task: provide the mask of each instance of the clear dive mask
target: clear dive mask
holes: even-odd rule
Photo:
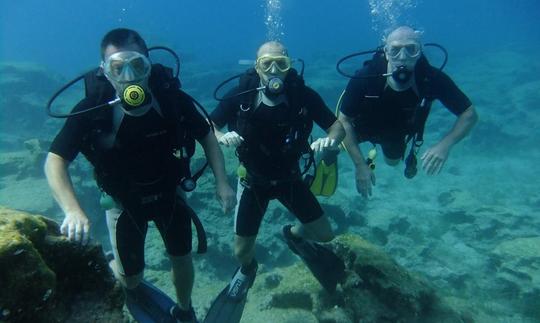
[[[146,78],[150,75],[151,68],[151,64],[148,58],[144,55],[135,51],[122,51],[110,55],[102,64],[103,71],[109,80],[119,83],[129,83],[138,82]]]
[[[385,76],[391,76],[394,81],[401,84],[405,84],[410,81],[413,75],[414,66],[417,60],[422,55],[422,49],[421,45],[415,42],[410,42],[408,43],[392,43],[384,47],[384,51],[387,56],[389,61],[393,67],[393,71],[390,73],[386,73]]]
[[[232,95],[219,96],[218,93],[225,85],[234,80],[242,78],[246,73],[244,72],[233,76],[220,83],[214,90],[213,97],[218,101],[222,101],[227,100],[244,95],[251,92],[262,91],[269,96],[276,96],[283,92],[285,88],[285,75],[276,75],[277,72],[272,70],[274,66],[276,70],[282,73],[289,72],[291,70],[301,78],[303,78],[304,70],[305,67],[303,59],[299,58],[291,59],[290,57],[282,55],[271,55],[267,54],[260,57],[255,60],[239,60],[239,64],[254,66],[253,73],[258,72],[265,73],[268,78],[265,86],[260,83],[256,86]],[[299,72],[296,72],[292,67],[293,61],[301,63],[301,68]]]
[[[147,81],[151,71],[151,64],[148,58],[144,55],[135,51],[121,51],[111,55],[102,63],[103,72],[116,90],[121,100],[123,107],[128,111],[144,105],[150,98]]]
[[[387,56],[391,59],[399,59],[403,54],[407,58],[416,58],[420,56],[422,52],[422,48],[420,44],[416,43],[407,43],[409,44],[404,44],[388,45],[383,48]]]
[[[291,59],[287,56],[279,55],[280,56],[264,55],[256,59],[256,67],[263,72],[267,73],[271,71],[272,67],[274,67],[281,72],[286,72],[291,69],[292,65]]]

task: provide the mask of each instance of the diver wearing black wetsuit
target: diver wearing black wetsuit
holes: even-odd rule
[[[237,147],[236,151],[241,164],[237,197],[238,202],[235,220],[235,255],[241,264],[230,282],[216,299],[208,313],[205,322],[239,322],[247,294],[256,276],[255,243],[261,222],[270,200],[277,199],[300,220],[301,224],[284,226],[283,232],[289,247],[301,257],[321,284],[329,290],[334,290],[340,278],[335,274],[343,271],[342,263],[332,251],[314,242],[328,242],[334,237],[330,223],[307,184],[302,181],[302,172],[299,161],[302,156],[311,156],[312,151],[336,150],[344,135],[341,124],[326,106],[319,95],[304,84],[303,79],[291,67],[291,61],[284,46],[277,42],[267,42],[258,49],[256,66],[240,77],[239,86],[228,93],[211,115],[218,142],[226,146]],[[328,133],[327,137],[317,139],[310,145],[308,141],[314,122]],[[228,132],[223,133],[219,130],[228,124]]]
[[[349,83],[343,95],[339,118],[345,128],[347,135],[343,142],[355,167],[355,176],[357,191],[365,197],[370,196],[375,182],[375,176],[372,169],[366,165],[366,161],[358,146],[360,142],[367,141],[381,145],[386,163],[393,166],[398,164],[404,157],[407,143],[411,141],[411,149],[405,161],[406,166],[404,173],[407,178],[415,177],[417,170],[416,154],[423,141],[424,127],[433,101],[438,100],[457,117],[453,127],[440,141],[426,150],[422,155],[422,167],[428,175],[434,175],[440,172],[448,158],[451,148],[468,134],[475,124],[478,118],[475,110],[468,98],[444,72],[429,65],[423,53],[420,34],[409,27],[401,26],[388,35],[383,51],[376,51],[373,59],[365,63],[363,67]]]
[[[278,199],[303,223],[309,223],[323,216],[323,211],[307,185],[302,181],[299,159],[302,155],[309,154],[308,138],[314,122],[323,129],[329,129],[337,119],[327,107],[318,94],[309,87],[305,87],[296,95],[301,95],[302,106],[291,107],[287,102],[272,107],[260,102],[258,106],[253,106],[254,111],[247,117],[249,124],[243,132],[237,128],[241,102],[240,97],[221,102],[211,114],[211,119],[219,129],[229,124],[229,131],[237,131],[245,140],[238,149],[240,161],[247,171],[247,178],[239,185],[237,210],[235,222],[235,233],[241,236],[251,236],[256,235],[270,199]],[[226,95],[231,96],[242,91],[237,87]]]
[[[61,230],[70,240],[88,242],[90,222],[76,197],[68,172],[68,166],[81,151],[92,165],[98,187],[115,200],[114,206],[107,210],[107,221],[114,258],[108,264],[126,291],[126,302],[133,316],[138,320],[151,318],[157,321],[174,319],[179,322],[197,322],[191,302],[194,272],[191,256],[191,221],[195,214],[177,188],[192,189],[194,185],[187,185],[186,179],[191,178],[189,163],[195,149],[195,139],[201,144],[216,179],[217,195],[225,211],[234,207],[234,192],[227,182],[222,154],[216,139],[204,117],[198,113],[191,97],[179,89],[179,82],[170,69],[158,64],[150,64],[147,45],[136,31],[119,28],[106,34],[101,43],[102,62],[101,67],[85,74],[86,96],[75,108],[52,144],[45,165],[45,172],[54,196],[65,214]],[[147,295],[160,294],[148,282],[142,282],[144,265],[144,244],[149,221],[154,221],[163,239],[171,264],[178,304],[164,296],[154,298]]]
[[[384,155],[390,159],[400,159],[404,157],[406,147],[405,140],[406,136],[415,130],[415,113],[422,100],[428,93],[431,100],[439,100],[450,111],[456,116],[460,115],[471,106],[471,102],[468,98],[445,73],[429,65],[426,60],[422,60],[416,64],[415,73],[417,88],[410,88],[402,92],[396,91],[385,85],[380,93],[369,93],[374,79],[353,79],[348,83],[342,103],[340,112],[355,120],[354,126],[359,142],[368,141],[381,145]],[[359,76],[364,75],[373,75],[373,68],[369,64],[357,72]],[[386,71],[386,61],[382,72]]]

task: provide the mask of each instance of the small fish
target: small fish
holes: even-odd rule
[[[15,256],[16,256],[21,254],[26,251],[23,249],[19,249],[17,250],[12,254]]]

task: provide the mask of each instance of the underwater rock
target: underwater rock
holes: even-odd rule
[[[429,283],[402,268],[381,249],[355,235],[348,234],[337,237],[329,246],[346,262],[346,277],[335,293],[329,294],[323,289],[309,272],[305,265],[301,263],[259,274],[249,294],[242,322],[328,322],[339,323],[366,322],[464,322],[465,316],[450,307]],[[276,276],[281,278],[278,285],[273,284],[270,289],[267,281],[274,281]]]
[[[0,291],[0,320],[6,320],[10,322],[122,322],[123,293],[115,285],[114,279],[109,271],[100,246],[96,245],[82,246],[72,243],[60,235],[58,225],[53,221],[42,216],[0,207],[0,277],[2,284]]]
[[[498,283],[494,284],[500,289],[501,294],[512,296],[507,300],[526,315],[536,319],[540,319],[540,237],[529,237],[525,238],[518,238],[502,242],[492,250],[492,255],[498,259],[500,263],[494,279]]]
[[[493,254],[499,257],[502,262],[500,268],[499,273],[504,273],[505,276],[511,276],[514,281],[523,283],[521,285],[536,286],[540,287],[540,237],[531,237],[527,238],[519,238],[502,242],[493,250]]]
[[[64,216],[51,194],[43,169],[50,142],[34,138],[24,141],[23,148],[20,143],[17,151],[4,152],[0,154],[0,205],[11,208],[33,213],[38,213],[57,220]],[[90,216],[103,213],[98,203],[100,194],[100,190],[96,187],[91,165],[83,158],[77,158],[70,165],[69,170],[76,193],[83,208]],[[91,218],[92,222],[101,223],[98,219]]]
[[[43,165],[48,149],[49,142],[45,142],[38,139],[31,139],[24,142],[25,151],[12,152],[8,152],[0,154],[0,167],[2,171],[0,175],[1,177],[13,175],[17,181],[30,177],[38,177],[43,175]]]
[[[50,146],[50,142],[41,140],[35,138],[24,141],[24,145],[30,155],[25,159],[25,162],[19,170],[20,172],[18,178],[20,180],[22,175],[24,177],[28,176],[32,176],[34,177],[43,175],[43,166],[46,156],[48,152],[48,147]]]
[[[459,314],[449,307],[437,294],[435,290],[427,281],[409,272],[399,265],[380,249],[359,237],[352,235],[344,235],[335,240],[337,254],[344,258],[347,268],[353,272],[344,282],[343,289],[344,304],[354,304],[355,308],[361,310],[354,312],[355,321],[364,320],[365,316],[375,318],[369,321],[394,320],[413,322],[460,322],[461,318]],[[368,306],[356,300],[370,298],[376,307]],[[372,312],[373,307],[383,309],[381,312]]]
[[[469,191],[458,189],[451,189],[446,192],[441,193],[437,198],[439,205],[447,209],[454,209],[467,210],[475,206],[479,205],[478,201],[475,199]]]
[[[21,165],[26,163],[28,156],[28,152],[4,152],[0,154],[0,169],[1,171],[0,176],[4,177],[8,175],[16,175],[19,173]]]
[[[54,200],[50,194],[43,194],[43,192],[48,192],[49,189],[43,173],[43,165],[47,151],[47,143],[38,139],[32,139],[24,142],[25,150],[0,153],[0,205],[4,205],[13,208],[33,212],[45,213],[54,208]]]
[[[2,63],[0,66],[0,87],[2,94],[0,98],[0,105],[2,108],[2,120],[0,120],[0,128],[4,132],[10,133],[40,135],[45,135],[48,130],[44,125],[47,119],[45,111],[44,104],[57,89],[62,85],[57,75],[53,75],[43,67],[29,64],[7,63]],[[78,100],[73,101],[75,104]]]

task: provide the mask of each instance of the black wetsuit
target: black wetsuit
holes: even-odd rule
[[[241,114],[240,109],[241,102],[239,98],[222,101],[211,115],[213,122],[220,128],[228,125],[229,131],[237,131],[245,140],[238,148],[239,157],[242,164],[246,167],[248,174],[246,181],[239,181],[238,190],[238,202],[235,221],[235,233],[241,236],[253,236],[257,234],[264,214],[271,199],[277,199],[303,223],[309,223],[321,217],[323,212],[318,202],[300,176],[299,157],[302,152],[289,151],[288,146],[293,144],[295,135],[291,135],[292,124],[297,123],[301,119],[305,126],[304,131],[309,133],[299,135],[304,142],[299,142],[293,150],[303,147],[309,149],[307,138],[312,129],[313,121],[320,127],[326,130],[335,122],[336,118],[316,92],[308,87],[303,87],[296,102],[302,102],[300,106],[293,107],[283,103],[272,108],[261,103],[250,115],[248,130],[238,129],[237,122]],[[230,96],[241,91],[235,88],[226,96]],[[294,114],[301,114],[302,117],[295,118]]]
[[[154,93],[160,105],[161,114],[154,109],[139,117],[124,115],[119,128],[110,145],[105,143],[112,132],[113,112],[111,108],[100,109],[83,115],[69,118],[52,143],[50,151],[71,162],[81,151],[94,167],[98,183],[119,205],[117,212],[108,212],[115,218],[108,218],[111,241],[115,254],[125,275],[130,276],[140,273],[144,268],[144,242],[149,220],[153,220],[161,234],[168,253],[173,256],[187,255],[191,250],[191,215],[193,211],[176,193],[179,177],[178,158],[173,155],[174,150],[178,148],[178,127],[182,126],[185,134],[193,139],[201,139],[209,133],[209,127],[206,121],[197,111],[191,100],[180,91],[174,90],[167,100]],[[73,110],[80,111],[96,106],[95,99],[86,97]],[[163,114],[164,109],[177,109],[178,114]],[[174,121],[175,115],[182,116],[183,120],[181,124]],[[118,105],[112,109],[121,109]]]
[[[444,106],[454,114],[458,116],[471,106],[471,102],[468,98],[445,73],[429,65],[423,58],[417,65],[415,72],[418,94],[411,88],[402,92],[395,91],[385,84],[385,79],[377,78],[351,79],[347,86],[340,110],[346,116],[354,119],[354,126],[359,142],[368,141],[381,145],[384,154],[387,158],[394,159],[403,158],[406,147],[405,137],[415,132],[419,126],[415,120],[415,114],[418,110],[421,101],[425,96],[429,100],[440,100]],[[361,75],[381,74],[386,72],[386,60],[379,66],[385,69],[374,71],[373,65],[367,65],[357,73]],[[380,83],[374,87],[374,83]]]

